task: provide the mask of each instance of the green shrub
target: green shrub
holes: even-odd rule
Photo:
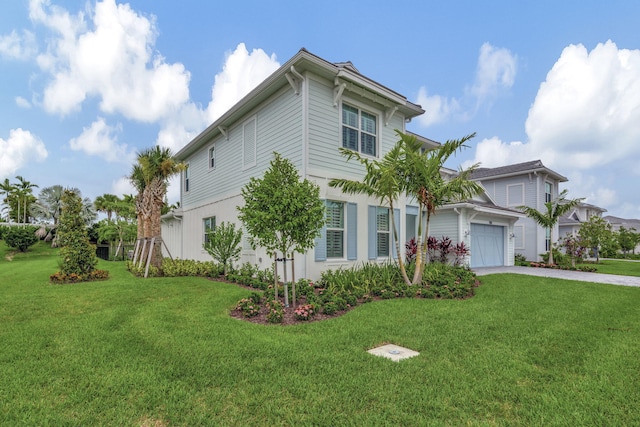
[[[8,247],[16,249],[22,252],[26,252],[29,248],[39,241],[39,238],[35,235],[36,227],[30,226],[14,226],[5,228],[9,229],[4,232],[4,240]],[[0,227],[1,229],[6,227]]]
[[[260,307],[260,302],[256,302],[254,298],[243,298],[238,302],[236,306],[236,310],[240,311],[244,317],[253,317],[258,315]]]
[[[284,316],[284,305],[280,301],[274,300],[270,300],[265,304],[267,309],[267,313],[266,318],[269,323],[282,323]]]

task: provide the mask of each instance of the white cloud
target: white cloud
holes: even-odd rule
[[[15,174],[15,172],[30,162],[36,161],[37,162],[43,161],[48,155],[47,151],[43,142],[29,131],[20,128],[16,129],[12,129],[7,140],[0,138],[0,177],[4,178]]]
[[[483,166],[492,167],[529,160],[541,159],[546,166],[568,177],[572,197],[587,197],[587,201],[611,210],[622,210],[629,212],[640,210],[637,200],[637,189],[634,184],[640,172],[637,162],[640,154],[640,50],[619,49],[612,41],[599,44],[589,52],[583,45],[571,45],[565,48],[541,85],[529,112],[525,127],[528,138],[527,143],[515,142],[507,143],[495,138],[483,141],[478,145],[473,162],[482,162]]]
[[[99,98],[101,111],[108,113],[119,113],[130,119],[146,122],[154,122],[175,112],[189,99],[189,86],[190,75],[180,63],[170,64],[153,50],[157,33],[154,18],[139,15],[127,4],[116,4],[114,0],[106,0],[96,3],[95,10],[88,12],[91,23],[89,30],[82,12],[74,16],[58,6],[50,6],[48,1],[32,0],[30,6],[30,15],[34,22],[40,23],[52,30],[52,38],[48,40],[49,50],[37,58],[41,69],[49,73],[52,79],[45,89],[43,102],[46,111],[63,115],[79,110],[85,99],[95,96]]]
[[[5,36],[0,36],[0,56],[12,59],[23,60],[33,57],[37,52],[37,48],[34,34],[26,30],[22,30],[22,35],[18,34],[14,29],[11,33]]]
[[[488,43],[484,43],[480,49],[473,86],[465,89],[463,97],[459,98],[452,97],[448,98],[437,94],[429,95],[426,87],[420,87],[416,102],[423,107],[426,113],[416,119],[424,127],[426,127],[452,119],[460,121],[466,121],[475,115],[479,107],[491,104],[495,97],[512,87],[517,73],[517,57],[505,48],[497,48]]]
[[[261,49],[254,49],[250,54],[244,43],[240,43],[232,53],[227,54],[223,68],[215,77],[211,92],[212,98],[206,110],[201,110],[191,102],[183,104],[172,116],[164,120],[156,142],[159,145],[171,148],[175,152],[185,145],[207,126],[216,120],[271,74],[280,66],[274,54],[269,56]]]
[[[475,82],[469,91],[476,97],[478,105],[482,103],[494,96],[502,90],[511,88],[514,84],[517,71],[517,57],[505,48],[497,48],[488,43],[484,43],[481,47],[476,72]]]
[[[76,138],[70,139],[69,144],[73,151],[81,151],[91,156],[98,156],[110,162],[115,162],[132,163],[135,159],[135,153],[127,148],[127,144],[118,144],[116,133],[120,133],[122,129],[120,125],[114,127],[107,125],[103,118],[99,118],[88,127],[83,128],[82,134]]]
[[[20,96],[17,96],[15,99],[16,105],[21,108],[26,109],[30,109],[32,106],[30,102],[26,99]]]
[[[211,122],[215,121],[237,102],[281,66],[276,58],[275,53],[269,56],[261,49],[254,49],[249,53],[244,43],[240,43],[232,53],[227,54],[223,70],[215,76],[215,82],[212,89],[212,99],[207,109],[208,117]]]
[[[583,45],[571,45],[566,47],[540,87],[526,122],[526,131],[534,147],[552,150],[563,163],[579,169],[608,164],[640,155],[640,58],[640,50],[619,49],[612,41],[597,45],[590,53]]]
[[[453,98],[448,98],[438,95],[429,95],[427,91],[426,87],[420,87],[417,98],[417,102],[425,111],[425,113],[416,119],[425,127],[446,121],[450,116],[460,110],[459,102]]]
[[[131,184],[131,183],[127,177],[122,177],[117,180],[112,182],[112,189],[110,193],[116,195],[120,197],[130,194],[135,195],[138,193]]]

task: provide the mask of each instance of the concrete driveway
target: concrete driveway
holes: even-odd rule
[[[530,267],[512,266],[506,267],[484,267],[472,269],[478,276],[492,274],[507,273],[528,275],[563,279],[590,282],[619,285],[628,286],[640,287],[640,277],[605,274],[575,271],[565,270]]]

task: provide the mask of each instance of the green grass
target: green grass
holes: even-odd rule
[[[493,426],[640,425],[640,357],[640,289],[507,274],[484,276],[475,297],[464,301],[411,299],[386,300],[363,305],[341,317],[322,322],[283,327],[258,325],[230,318],[227,311],[250,292],[235,286],[197,278],[138,279],[126,272],[122,263],[102,263],[98,266],[112,272],[110,281],[71,285],[48,285],[48,276],[58,268],[56,254],[39,246],[37,252],[17,255],[8,262],[0,245],[0,425],[171,425],[488,425]],[[386,341],[419,350],[420,356],[397,363],[370,355],[364,351]]]
[[[640,276],[640,262],[617,260],[608,260],[600,260],[600,263],[594,265],[597,269],[597,273],[612,274],[622,275],[629,276]]]

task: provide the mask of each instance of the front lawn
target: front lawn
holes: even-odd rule
[[[608,259],[604,260],[600,260],[600,262],[596,264],[592,264],[597,268],[597,273],[612,274],[622,275],[629,276],[640,276],[640,261],[627,261],[619,260]]]
[[[8,261],[0,244],[0,425],[129,425],[133,426],[224,425],[640,425],[637,404],[640,399],[640,289],[515,275],[484,275],[474,298],[459,300],[393,299],[361,305],[343,316],[325,321],[290,326],[258,325],[230,317],[228,313],[249,291],[232,284],[213,282],[203,278],[135,278],[119,263],[100,262],[99,267],[111,271],[109,281],[69,285],[49,285],[47,277],[57,269],[57,260],[50,250],[40,255],[18,254]],[[420,352],[420,356],[397,363],[367,354],[366,350],[383,343],[398,344]]]

